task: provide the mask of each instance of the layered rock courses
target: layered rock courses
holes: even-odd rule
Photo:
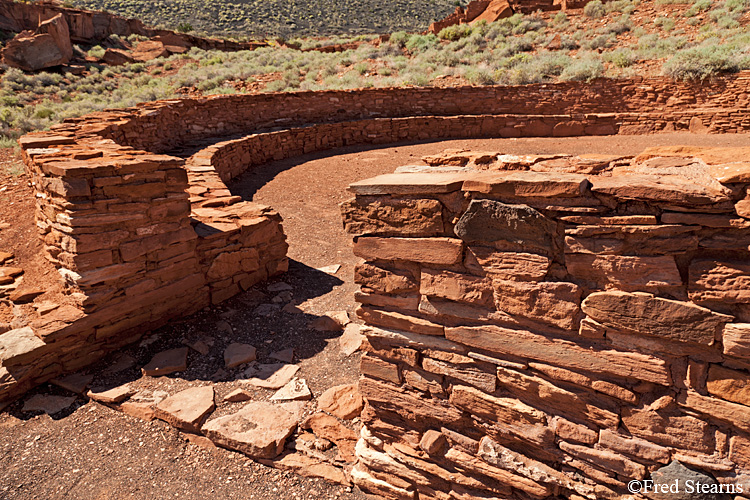
[[[361,389],[367,401],[352,479],[367,489],[392,498],[544,497],[595,498],[619,495],[626,483],[676,459],[728,483],[746,469],[745,359],[750,351],[746,283],[748,244],[748,165],[719,151],[691,153],[658,150],[636,158],[510,157],[493,153],[434,160],[436,167],[416,167],[351,186],[357,197],[342,207],[347,230],[356,236],[354,252],[365,261],[357,268],[361,320],[367,322],[370,351],[363,359]],[[84,366],[169,320],[222,301],[287,268],[286,245],[280,217],[274,210],[233,195],[226,182],[269,161],[346,145],[466,137],[564,136],[649,133],[680,130],[708,133],[743,133],[749,130],[750,74],[699,85],[659,79],[506,87],[380,89],[225,96],[163,101],[89,115],[20,139],[37,197],[37,222],[47,258],[56,264],[69,301],[20,328],[0,334],[0,401],[9,401],[36,384]]]

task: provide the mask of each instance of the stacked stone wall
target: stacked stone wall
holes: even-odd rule
[[[33,177],[39,203],[37,217],[47,256],[59,269],[72,299],[68,307],[37,319],[28,329],[0,334],[0,399],[7,399],[59,373],[91,362],[111,349],[172,318],[224,300],[256,282],[286,269],[286,245],[278,213],[234,196],[224,182],[266,161],[345,145],[465,137],[565,136],[640,133],[680,130],[715,133],[747,132],[750,128],[750,76],[747,72],[701,85],[659,79],[503,87],[377,89],[224,96],[162,101],[71,119],[47,132],[31,134],[21,140],[29,173]],[[150,310],[138,310],[131,297],[141,297]],[[198,151],[188,158],[169,155],[190,149]],[[66,344],[51,348],[53,338],[65,338]],[[165,301],[155,307],[148,297]],[[8,347],[13,343],[24,346],[19,351]],[[18,334],[29,342],[15,342]]]
[[[737,494],[735,498],[750,496],[750,399],[746,390],[750,379],[750,294],[750,256],[749,165],[742,160],[747,150],[713,151],[704,158],[652,150],[632,161],[613,157],[502,157],[487,167],[489,152],[474,156],[484,171],[459,167],[413,167],[350,185],[355,198],[341,205],[346,230],[354,236],[353,252],[362,259],[354,274],[361,289],[356,295],[370,346],[362,360],[360,388],[367,401],[353,478],[358,485],[389,498],[410,499],[520,498],[644,498],[628,489],[628,482],[662,477],[664,483],[691,478]]]

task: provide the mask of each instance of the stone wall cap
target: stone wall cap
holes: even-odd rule
[[[407,194],[446,193],[460,190],[469,173],[404,173],[386,174],[353,183],[348,187],[349,191],[359,195]]]

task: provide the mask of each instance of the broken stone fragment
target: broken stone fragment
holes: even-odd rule
[[[201,387],[194,387],[180,392],[164,400],[157,405],[155,409],[155,416],[160,419],[165,421],[176,428],[192,432],[199,432],[201,425],[205,419],[215,408],[214,397],[214,390],[212,386],[205,386]]]
[[[86,389],[93,379],[93,375],[81,373],[75,373],[63,377],[59,377],[51,380],[51,383],[69,391],[80,394],[84,393]]]
[[[101,403],[108,404],[119,404],[137,392],[128,385],[124,385],[100,392],[89,391],[86,395],[90,398]]]
[[[70,407],[75,401],[77,397],[67,397],[51,395],[45,395],[37,394],[27,400],[22,409],[23,412],[28,412],[41,411],[49,415],[54,415]]]
[[[284,363],[292,363],[294,358],[294,348],[289,348],[271,353],[269,357],[276,360],[280,361]]]
[[[351,323],[346,326],[342,335],[339,339],[339,347],[342,354],[348,356],[359,350],[362,346],[365,336],[361,334],[361,325],[355,323]]]
[[[286,439],[294,432],[298,422],[298,416],[294,413],[286,410],[285,405],[277,405],[267,402],[250,402],[236,413],[216,418],[207,422],[202,428],[202,432],[215,443],[226,448],[241,452],[252,458],[259,458],[272,459],[279,455],[283,450]]]
[[[144,376],[159,376],[166,375],[177,372],[184,371],[187,367],[187,361],[188,347],[183,347],[164,351],[156,354],[148,364],[141,369]]]
[[[318,409],[331,414],[344,420],[352,419],[360,415],[364,405],[357,383],[332,387],[324,392],[318,399]]]
[[[232,343],[224,350],[224,360],[227,368],[233,368],[246,363],[256,360],[256,348],[250,344]]]
[[[277,392],[270,398],[273,401],[295,401],[308,400],[312,399],[312,394],[304,379],[294,378]]]
[[[290,471],[305,477],[320,478],[332,483],[345,485],[349,485],[346,475],[342,469],[302,453],[287,453],[280,458],[275,460],[261,460],[261,463],[277,469]]]
[[[252,395],[247,391],[241,388],[237,388],[226,395],[223,399],[226,402],[241,402],[248,401],[252,399]]]
[[[243,381],[256,387],[268,389],[279,389],[291,381],[294,376],[299,369],[299,366],[295,365],[276,363],[278,364],[261,364],[247,371],[248,374],[252,374],[250,378]]]

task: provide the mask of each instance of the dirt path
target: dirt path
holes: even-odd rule
[[[293,298],[307,314],[279,314],[267,318],[254,313],[257,305],[271,302],[274,295],[263,285],[225,303],[159,330],[144,342],[113,355],[87,370],[95,375],[94,384],[133,384],[142,390],[174,392],[195,383],[214,383],[219,400],[233,388],[235,373],[223,370],[222,351],[231,342],[248,342],[259,348],[259,359],[265,360],[271,352],[293,346],[301,372],[316,397],[330,386],[357,380],[358,356],[344,357],[338,350],[337,334],[314,331],[307,327],[310,318],[329,310],[354,311],[352,274],[356,259],[350,251],[350,239],[342,230],[337,204],[351,196],[344,190],[350,182],[395,170],[399,166],[418,162],[421,156],[452,148],[501,151],[507,153],[603,153],[634,154],[651,145],[683,144],[700,145],[747,145],[747,136],[702,136],[683,133],[641,137],[620,136],[561,139],[463,140],[372,149],[351,148],[272,163],[235,181],[233,191],[276,208],[284,218],[293,262],[289,273],[278,280],[292,285]],[[34,394],[71,395],[66,390],[45,384],[0,414],[0,499],[144,499],[161,498],[202,499],[364,499],[359,492],[263,467],[237,453],[197,446],[162,421],[145,422],[79,397],[70,409],[52,417],[22,411],[23,403]],[[154,353],[205,337],[214,340],[208,355],[190,354],[188,370],[172,377],[141,378],[139,369]],[[106,370],[125,355],[133,359],[131,366],[112,374]],[[318,267],[342,265],[335,275],[320,272]],[[223,403],[217,411],[224,413],[239,407]],[[259,389],[253,396],[265,400],[270,393]],[[26,223],[34,227],[30,213]]]

